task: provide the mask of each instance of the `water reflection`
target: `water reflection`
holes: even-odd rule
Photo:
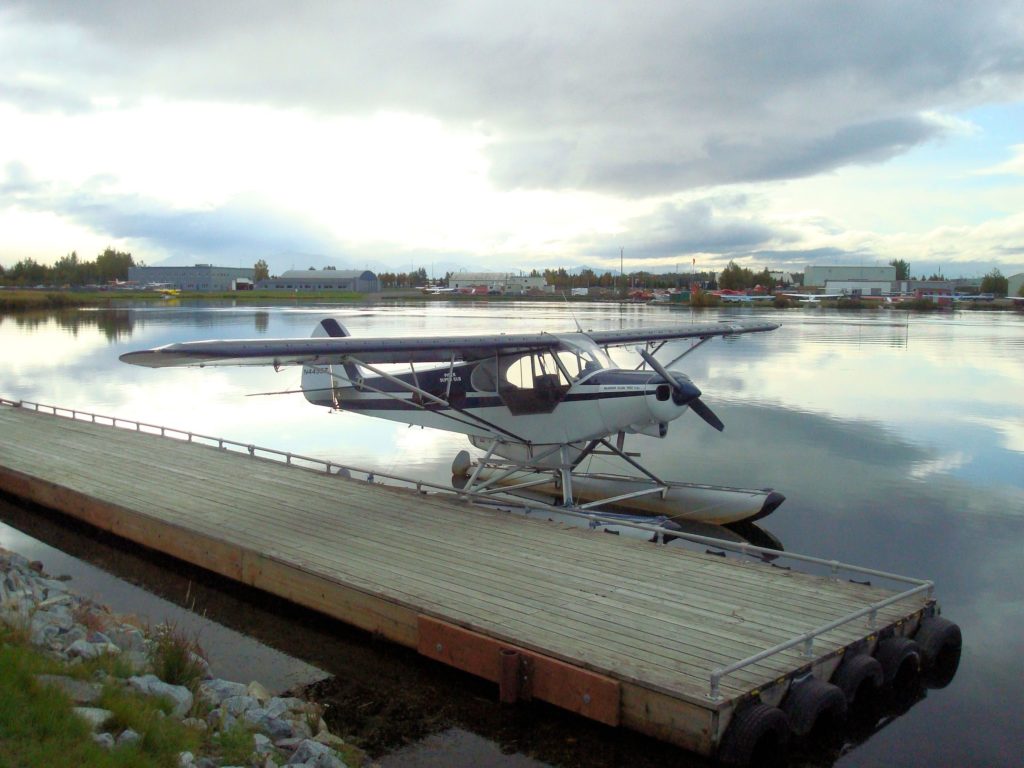
[[[1024,636],[1024,573],[1020,567],[1024,526],[1024,415],[1018,401],[1024,386],[1024,316],[962,313],[908,317],[901,313],[845,314],[827,310],[776,312],[741,308],[698,314],[668,308],[590,304],[571,307],[584,329],[742,318],[783,322],[775,333],[711,342],[682,362],[727,427],[720,435],[689,414],[671,425],[666,439],[638,438],[634,444],[654,471],[676,479],[781,490],[788,500],[760,526],[787,549],[932,579],[946,615],[963,627],[965,645],[960,670],[948,689],[918,699],[910,709],[882,712],[840,746],[797,759],[811,765],[1016,765],[1024,751],[1024,734],[1017,723],[1024,699],[1019,683],[1019,638]],[[356,307],[149,307],[129,310],[82,312],[77,320],[52,315],[20,321],[0,317],[0,343],[7,354],[0,381],[2,395],[103,412],[448,483],[451,458],[467,445],[462,437],[313,408],[300,395],[265,398],[247,394],[290,388],[298,382],[298,372],[263,369],[149,370],[118,364],[121,352],[187,339],[307,336],[325,314],[336,316],[356,335],[381,336],[572,329],[575,323],[565,307],[554,303],[439,304]],[[555,731],[554,739],[588,740],[541,759],[564,764],[653,765],[681,760],[677,751],[639,758],[633,739],[542,710],[540,716],[524,715],[531,727]],[[503,744],[529,751],[536,743],[508,725],[508,714],[479,703]],[[638,363],[635,353],[615,352],[621,364]],[[686,347],[679,344],[663,354],[666,360]]]

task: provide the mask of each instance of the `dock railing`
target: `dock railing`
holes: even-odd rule
[[[651,533],[654,540],[660,542],[677,539],[725,550],[756,560],[785,559],[826,569],[830,578],[838,579],[841,572],[883,579],[908,586],[894,594],[844,615],[828,623],[812,628],[796,637],[729,665],[710,671],[707,699],[721,701],[721,682],[724,677],[785,651],[802,646],[802,653],[809,661],[814,658],[814,639],[840,627],[866,617],[868,630],[876,630],[878,611],[890,605],[921,595],[930,601],[935,582],[827,559],[700,535],[587,511],[509,497],[500,501],[500,505],[530,510],[546,510],[587,520],[591,524],[626,527]],[[422,494],[427,489],[493,506],[497,501],[492,493],[479,493],[386,472],[358,467],[214,436],[80,410],[22,400],[15,401],[0,396],[0,406],[29,409],[41,413],[211,446],[328,474],[361,473],[370,484],[382,479],[413,487]]]

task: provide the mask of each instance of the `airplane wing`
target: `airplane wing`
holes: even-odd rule
[[[323,365],[359,362],[370,364],[407,363],[434,363],[478,360],[499,354],[508,355],[558,348],[576,333],[555,334],[537,333],[411,338],[318,337],[291,339],[226,340],[184,342],[122,354],[121,362],[153,368],[188,366],[229,365]],[[582,334],[601,346],[615,346],[689,338],[703,338],[775,330],[776,324],[719,323],[703,325],[682,325],[590,332]]]

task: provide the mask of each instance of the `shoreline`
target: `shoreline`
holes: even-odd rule
[[[72,289],[28,289],[0,286],[0,316],[40,312],[99,308],[130,309],[135,302],[152,305],[181,306],[183,302],[231,301],[246,304],[266,303],[273,305],[311,304],[326,302],[350,303],[356,305],[374,305],[386,302],[432,303],[499,303],[523,301],[570,303],[614,303],[632,306],[653,303],[622,297],[571,296],[560,293],[535,295],[424,294],[417,290],[394,290],[368,294],[337,291],[311,291],[299,293],[288,291],[183,292],[171,298],[153,291],[133,290],[88,291]],[[961,302],[951,305],[942,305],[926,300],[914,300],[888,305],[872,300],[847,299],[819,301],[811,307],[789,299],[742,303],[722,301],[711,294],[702,294],[700,303],[654,303],[660,306],[680,310],[736,308],[795,310],[835,309],[854,312],[883,310],[912,313],[1024,311],[1024,303],[1005,297],[988,302]]]

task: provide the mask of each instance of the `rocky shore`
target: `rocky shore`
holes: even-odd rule
[[[56,659],[70,670],[88,660],[107,655],[117,659],[116,669],[125,671],[125,676],[99,671],[86,681],[71,675],[37,675],[38,682],[62,689],[72,702],[76,713],[92,725],[94,742],[114,751],[143,737],[130,729],[108,730],[113,713],[97,705],[105,686],[115,685],[139,695],[165,699],[170,716],[205,736],[201,743],[217,743],[219,734],[242,731],[251,734],[251,751],[243,765],[252,768],[277,768],[284,765],[312,768],[346,768],[342,753],[359,754],[329,731],[317,706],[299,698],[273,695],[257,681],[243,683],[214,678],[194,643],[178,649],[199,672],[196,684],[187,686],[161,680],[155,673],[155,650],[167,641],[168,627],[149,628],[73,592],[65,579],[49,577],[41,564],[0,548],[0,622],[26,632],[33,647]],[[214,768],[225,765],[216,754],[195,754],[186,751],[177,755],[179,768]]]

